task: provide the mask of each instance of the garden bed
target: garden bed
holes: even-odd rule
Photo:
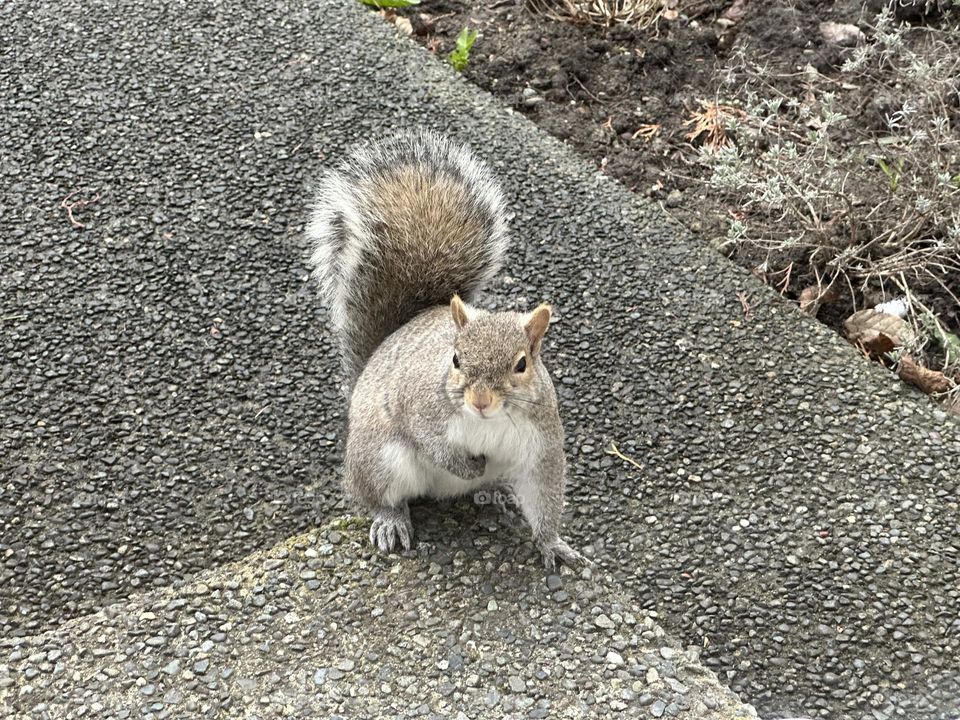
[[[598,16],[596,8],[630,6],[630,2],[579,2],[568,0],[504,0],[481,4],[458,0],[425,0],[417,6],[380,12],[435,53],[448,58],[464,28],[479,32],[462,72],[637,193],[653,199],[704,239],[911,381],[917,381],[908,364],[933,373],[925,389],[959,408],[960,346],[951,350],[960,328],[960,14],[949,1],[909,2],[891,7],[885,0],[775,3],[740,0],[635,0],[635,15],[627,24]],[[874,317],[850,317],[898,297],[902,322],[873,328]]]

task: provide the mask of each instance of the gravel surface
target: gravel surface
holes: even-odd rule
[[[0,632],[7,643],[94,646],[77,619],[121,598],[172,585],[319,525],[347,509],[335,485],[336,443],[342,420],[333,353],[300,254],[307,181],[354,140],[412,122],[430,124],[470,143],[498,169],[513,209],[514,244],[506,273],[487,298],[499,308],[524,307],[548,298],[559,312],[545,352],[562,400],[571,460],[569,536],[594,557],[596,575],[624,592],[626,613],[652,608],[683,645],[705,646],[703,660],[766,715],[953,720],[960,712],[959,425],[701,244],[521,119],[505,111],[352,3],[255,3],[160,6],[130,1],[98,5],[65,2],[5,4],[0,10],[6,41],[0,51],[0,172],[9,194],[0,209],[4,238],[0,251]],[[147,662],[120,605],[89,627],[116,625],[114,639],[132,667]],[[598,643],[580,655],[599,658],[629,673],[635,650]],[[457,570],[474,596],[488,565],[469,555]],[[531,678],[516,668],[496,676],[501,697]],[[169,689],[146,673],[140,694],[158,698]],[[526,548],[522,529],[485,540]],[[60,201],[76,190],[69,201],[99,199],[73,209],[74,227]],[[613,441],[639,468],[604,452]],[[524,602],[505,589],[496,606]],[[184,651],[180,672],[203,660]],[[459,542],[454,526],[435,545]],[[252,691],[269,698],[273,690],[256,680]],[[7,673],[22,672],[6,648]],[[185,623],[161,622],[189,636]],[[396,573],[423,571],[400,563]]]
[[[490,508],[484,513],[465,502],[442,517],[435,512],[421,522],[421,544],[406,558],[371,556],[365,520],[344,518],[238,562],[203,573],[187,584],[144,594],[37,636],[0,642],[0,705],[23,717],[232,717],[359,718],[368,717],[489,718],[682,717],[710,720],[747,720],[758,717],[698,662],[696,648],[681,650],[646,613],[635,614],[628,599],[591,580],[589,571],[552,592],[539,580],[532,544],[499,541],[518,530]]]

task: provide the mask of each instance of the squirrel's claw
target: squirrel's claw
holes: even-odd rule
[[[374,516],[371,524],[369,536],[371,542],[380,552],[387,553],[393,552],[395,548],[405,550],[410,550],[412,545],[413,530],[408,510],[396,508],[381,508]]]
[[[560,565],[565,565],[569,567],[573,570],[578,570],[589,564],[590,561],[583,555],[569,546],[566,542],[558,538],[554,541],[541,547],[541,552],[543,556],[545,568],[551,574],[556,574]]]

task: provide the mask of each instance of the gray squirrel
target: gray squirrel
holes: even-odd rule
[[[349,410],[343,474],[344,488],[372,514],[370,541],[382,552],[411,548],[413,532],[407,501],[422,496],[439,498],[463,495],[492,485],[509,488],[530,526],[548,570],[560,563],[579,568],[586,560],[559,537],[565,486],[564,436],[554,388],[539,353],[552,313],[544,303],[529,313],[505,312],[490,313],[465,304],[498,273],[508,241],[503,195],[489,169],[466,149],[435,133],[419,129],[360,146],[321,179],[307,232],[312,249],[310,261],[340,346]]]

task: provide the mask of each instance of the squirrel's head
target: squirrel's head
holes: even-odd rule
[[[461,403],[466,411],[476,416],[488,418],[498,414],[505,409],[525,407],[537,403],[537,371],[544,371],[538,361],[542,340],[549,324],[551,315],[550,305],[542,304],[528,314],[510,312],[489,313],[469,307],[455,294],[450,304],[452,319],[458,330],[451,359],[447,383],[448,393],[454,403]]]

